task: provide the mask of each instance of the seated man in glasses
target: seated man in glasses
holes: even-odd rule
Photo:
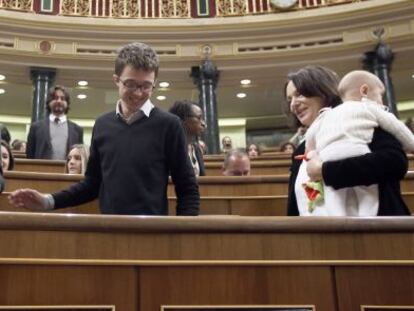
[[[150,99],[158,73],[159,59],[155,51],[150,47],[142,43],[131,43],[121,49],[116,59],[113,80],[119,91],[119,98],[115,111],[107,113],[97,119],[93,129],[90,153],[84,180],[63,191],[52,194],[42,194],[34,190],[17,190],[10,195],[10,202],[18,206],[22,206],[37,210],[46,210],[78,205],[93,200],[99,196],[101,212],[105,214],[150,215],[168,215],[167,187],[169,174],[174,182],[177,199],[177,215],[198,215],[199,205],[199,193],[194,171],[187,153],[186,137],[179,118],[154,106]]]

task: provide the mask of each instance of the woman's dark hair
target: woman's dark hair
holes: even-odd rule
[[[6,141],[2,140],[0,142],[1,146],[4,146],[9,154],[9,165],[8,170],[13,170],[14,168],[14,158],[11,149],[9,145]]]
[[[258,155],[261,155],[261,147],[258,145],[254,143],[250,143],[252,144],[248,144],[248,146],[246,148],[246,152],[249,153],[249,150],[251,146],[255,146],[257,151]]]
[[[15,139],[15,141],[14,139],[11,145],[12,150],[14,150],[19,151],[24,143],[27,143],[24,141],[19,139]]]
[[[49,90],[46,101],[46,109],[49,115],[51,113],[51,109],[49,105],[50,102],[55,99],[55,92],[59,90],[63,92],[65,97],[65,101],[67,102],[67,107],[65,111],[65,114],[67,114],[69,110],[70,102],[70,96],[66,88],[60,85],[56,85]]]
[[[280,150],[281,152],[285,152],[287,146],[291,146],[295,152],[296,148],[295,144],[289,141],[286,142],[283,142],[280,146]]]
[[[10,133],[5,125],[0,123],[0,127],[1,139],[5,141],[9,144],[10,144],[10,142],[11,138]]]
[[[173,105],[169,110],[170,113],[174,114],[180,118],[182,122],[186,121],[186,120],[192,116],[193,116],[193,105],[197,105],[196,103],[188,100],[184,100],[180,101],[176,101]]]
[[[289,73],[287,77],[288,80],[285,85],[284,92],[285,100],[287,96],[286,89],[288,84],[291,80],[300,95],[308,97],[318,97],[323,99],[323,107],[335,107],[342,102],[338,91],[339,77],[335,72],[328,68],[316,65],[308,65],[294,72]],[[301,125],[298,119],[294,115],[294,125],[298,126]],[[286,102],[287,111],[290,115],[290,102]]]

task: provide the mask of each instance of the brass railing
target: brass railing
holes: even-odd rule
[[[115,18],[192,18],[192,7],[196,6],[196,0],[59,0],[59,8],[55,10],[55,14],[70,16],[98,17]],[[211,16],[223,17],[262,14],[270,14],[283,12],[271,5],[272,0],[214,0],[216,9],[215,12],[210,12]],[[299,10],[330,6],[331,5],[344,4],[369,0],[298,0],[297,4],[289,10]],[[0,9],[9,9],[29,12],[33,12],[35,7],[40,7],[39,3],[43,0],[0,0]]]
[[[190,0],[114,0],[61,0],[60,5],[59,14],[62,15],[76,16],[97,17],[122,18],[191,18],[191,4]]]
[[[216,15],[221,17],[232,16],[248,15],[257,14],[266,14],[271,13],[280,12],[277,8],[273,7],[270,0],[251,1],[247,0],[216,0]],[[297,4],[289,10],[298,10],[309,9],[328,6],[333,5],[351,3],[364,1],[368,0],[298,0]]]

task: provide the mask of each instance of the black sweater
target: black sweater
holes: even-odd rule
[[[93,200],[99,196],[101,213],[107,214],[156,215],[168,215],[167,189],[169,173],[174,181],[177,198],[177,215],[198,215],[199,207],[199,196],[198,187],[188,155],[185,135],[180,122],[178,118],[155,107],[148,118],[144,117],[129,125],[113,112],[108,113],[97,119],[93,129],[90,155],[84,180],[63,191],[53,194],[56,208],[78,205]]]
[[[409,215],[410,213],[401,196],[400,187],[399,183],[406,173],[408,168],[408,160],[399,142],[390,134],[379,128],[375,128],[373,139],[369,146],[372,152],[364,155],[336,161],[324,162],[322,168],[322,172],[324,183],[336,189],[366,185],[378,184],[379,196],[379,207],[378,216],[393,215]],[[299,215],[296,198],[294,190],[294,186],[301,162],[300,160],[293,160],[289,182],[288,201],[288,215],[293,216]],[[305,143],[302,143],[295,152],[294,155],[303,154],[305,149]]]

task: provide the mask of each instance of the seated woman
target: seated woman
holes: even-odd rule
[[[18,139],[16,139],[12,142],[11,146],[13,151],[16,151],[24,153],[26,152],[26,142],[22,140]]]
[[[205,172],[203,159],[202,152],[200,147],[196,141],[196,138],[201,135],[205,128],[206,127],[203,116],[203,113],[200,107],[196,103],[186,100],[181,101],[176,101],[170,109],[169,112],[176,115],[180,118],[187,137],[188,154],[196,176],[204,176]]]
[[[289,142],[285,142],[280,145],[280,152],[290,153],[291,154],[295,151],[296,147],[293,142],[287,141]]]
[[[255,144],[250,144],[246,149],[247,155],[248,153],[249,158],[254,158],[259,156],[261,152],[260,151],[259,147]]]
[[[339,160],[323,162],[316,156],[308,161],[296,159],[292,163],[288,194],[288,215],[294,216],[299,215],[338,216],[329,212],[329,207],[322,209],[317,213],[309,213],[307,195],[303,186],[308,180],[321,180],[327,185],[335,189],[342,189],[347,187],[364,186],[378,184],[379,192],[379,206],[376,215],[409,215],[409,211],[402,198],[400,190],[400,180],[404,178],[408,168],[408,161],[405,153],[397,139],[380,128],[376,128],[371,142],[369,146],[371,152],[360,156]],[[334,107],[341,104],[338,89],[339,78],[332,70],[319,66],[307,66],[297,71],[289,74],[285,90],[286,99],[292,113],[303,126],[310,127],[318,116],[321,109],[325,107]],[[302,142],[294,152],[294,156],[304,154],[305,150],[305,142]]]
[[[89,147],[85,145],[81,144],[76,144],[71,147],[71,149],[68,154],[65,169],[65,173],[70,174],[80,174],[84,175],[86,170],[87,163],[89,158]]]
[[[1,160],[2,168],[3,172],[11,170],[13,170],[14,166],[14,158],[10,147],[6,141],[2,140],[1,141]]]

